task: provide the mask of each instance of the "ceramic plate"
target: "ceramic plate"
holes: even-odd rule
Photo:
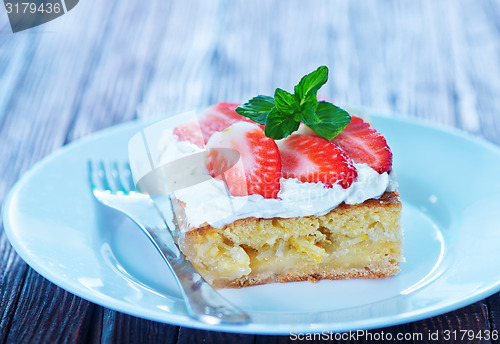
[[[394,115],[384,116],[371,112],[371,117],[376,128],[386,136],[394,154],[394,167],[398,175],[401,197],[404,205],[402,222],[405,232],[404,254],[406,259],[398,276],[379,280],[354,280],[287,283],[220,291],[224,296],[251,315],[252,321],[245,325],[209,325],[192,320],[187,316],[177,288],[168,269],[145,236],[126,218],[97,204],[89,191],[86,166],[87,159],[127,160],[127,141],[147,123],[133,122],[108,129],[67,146],[43,160],[24,175],[12,190],[4,207],[5,230],[15,250],[35,270],[57,285],[81,297],[106,307],[140,317],[176,325],[220,331],[265,334],[289,334],[295,332],[343,331],[383,327],[421,319],[450,311],[482,299],[500,290],[500,210],[500,149],[482,140]]]

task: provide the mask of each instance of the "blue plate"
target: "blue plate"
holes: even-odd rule
[[[95,203],[89,191],[86,172],[87,159],[127,160],[127,140],[149,123],[133,122],[108,129],[67,146],[43,160],[22,177],[11,192],[4,206],[5,231],[15,250],[35,270],[57,285],[81,297],[106,307],[140,317],[172,324],[219,331],[266,334],[286,334],[302,332],[341,331],[376,328],[422,319],[459,308],[484,298],[500,290],[500,168],[500,149],[488,142],[447,129],[438,128],[398,116],[384,116],[368,111],[374,126],[386,136],[394,154],[394,168],[398,174],[403,205],[403,225],[405,232],[404,254],[406,259],[398,276],[379,280],[356,280],[305,282],[259,286],[235,290],[222,290],[222,294],[251,315],[252,321],[246,325],[211,325],[198,322],[187,316],[177,288],[170,273],[145,236],[127,219]]]

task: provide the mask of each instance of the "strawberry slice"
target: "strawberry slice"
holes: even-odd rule
[[[362,119],[358,117],[352,116],[351,121],[348,126],[331,141],[333,143],[343,149],[351,158],[354,162],[361,163],[365,163],[375,170],[380,174],[391,171],[392,167],[392,153],[385,138],[378,132]]]
[[[274,140],[266,137],[263,130],[257,124],[242,122],[234,124],[224,131],[213,134],[206,144],[209,152],[209,172],[215,178],[225,181],[232,196],[243,196],[255,194],[261,195],[265,198],[276,198],[280,189],[281,163],[279,150]],[[239,160],[237,155],[235,151],[239,152]]]
[[[182,124],[174,128],[173,132],[179,141],[188,141],[196,145],[201,148],[205,148],[205,143],[200,126],[200,121],[193,119]]]
[[[208,108],[198,116],[198,121],[192,120],[180,125],[174,129],[174,133],[180,141],[188,141],[202,148],[206,145],[205,144],[214,133],[222,131],[237,122],[243,121],[246,122],[255,123],[253,121],[236,113],[235,110],[240,104],[221,102]]]
[[[312,136],[297,134],[293,134],[279,143],[279,147],[282,161],[282,174],[284,178],[296,178],[303,182],[309,182],[314,183],[321,182],[330,187],[338,183],[344,188],[348,188],[357,177],[357,172],[351,160],[344,151],[327,140],[318,136]]]

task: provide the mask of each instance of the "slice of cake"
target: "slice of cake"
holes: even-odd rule
[[[188,230],[181,239],[181,247],[183,252],[207,281],[217,288],[230,287],[241,287],[275,282],[312,281],[323,279],[376,278],[388,277],[399,272],[402,255],[402,235],[399,225],[401,205],[397,192],[387,192],[377,199],[370,199],[362,203],[353,205],[341,204],[323,216],[314,215],[292,218],[273,218],[269,219],[254,217],[237,220],[221,228],[216,228],[206,225]]]
[[[308,93],[295,88],[296,105],[290,105],[290,111],[279,104],[281,95],[259,99],[258,109],[264,114],[257,122],[251,115],[252,101],[239,107],[235,104],[219,103],[207,109],[197,122],[188,122],[176,127],[168,136],[166,141],[170,151],[182,146],[183,154],[207,151],[204,168],[197,172],[207,175],[205,181],[176,191],[172,196],[177,222],[182,234],[178,241],[182,251],[209,283],[216,287],[242,287],[266,283],[329,279],[364,278],[384,278],[397,273],[403,260],[402,251],[403,234],[400,225],[401,204],[392,167],[392,154],[385,138],[361,118],[349,115],[329,103],[316,101],[316,87],[313,101]],[[316,117],[306,118],[301,112],[310,114],[309,110],[301,110],[300,99],[312,102],[311,108]],[[283,114],[303,123],[286,123]],[[296,110],[300,115],[293,117]]]

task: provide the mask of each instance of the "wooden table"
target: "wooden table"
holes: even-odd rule
[[[272,94],[276,86],[291,90],[302,75],[322,65],[330,67],[330,80],[321,92],[338,103],[361,105],[399,112],[466,131],[500,145],[500,3],[494,0],[438,1],[252,1],[234,0],[164,1],[108,1],[82,0],[75,8],[60,18],[33,29],[12,34],[4,10],[0,9],[0,198],[4,199],[18,178],[38,161],[68,143],[98,130],[137,118],[151,118],[224,100],[241,102],[257,94]],[[1,230],[1,304],[0,336],[3,342],[139,342],[278,343],[290,341],[287,336],[254,336],[195,330],[145,320],[110,310],[84,300],[50,283],[24,263],[11,247]],[[500,330],[500,293],[489,298],[450,313],[411,323],[369,332],[418,333],[439,330]]]

